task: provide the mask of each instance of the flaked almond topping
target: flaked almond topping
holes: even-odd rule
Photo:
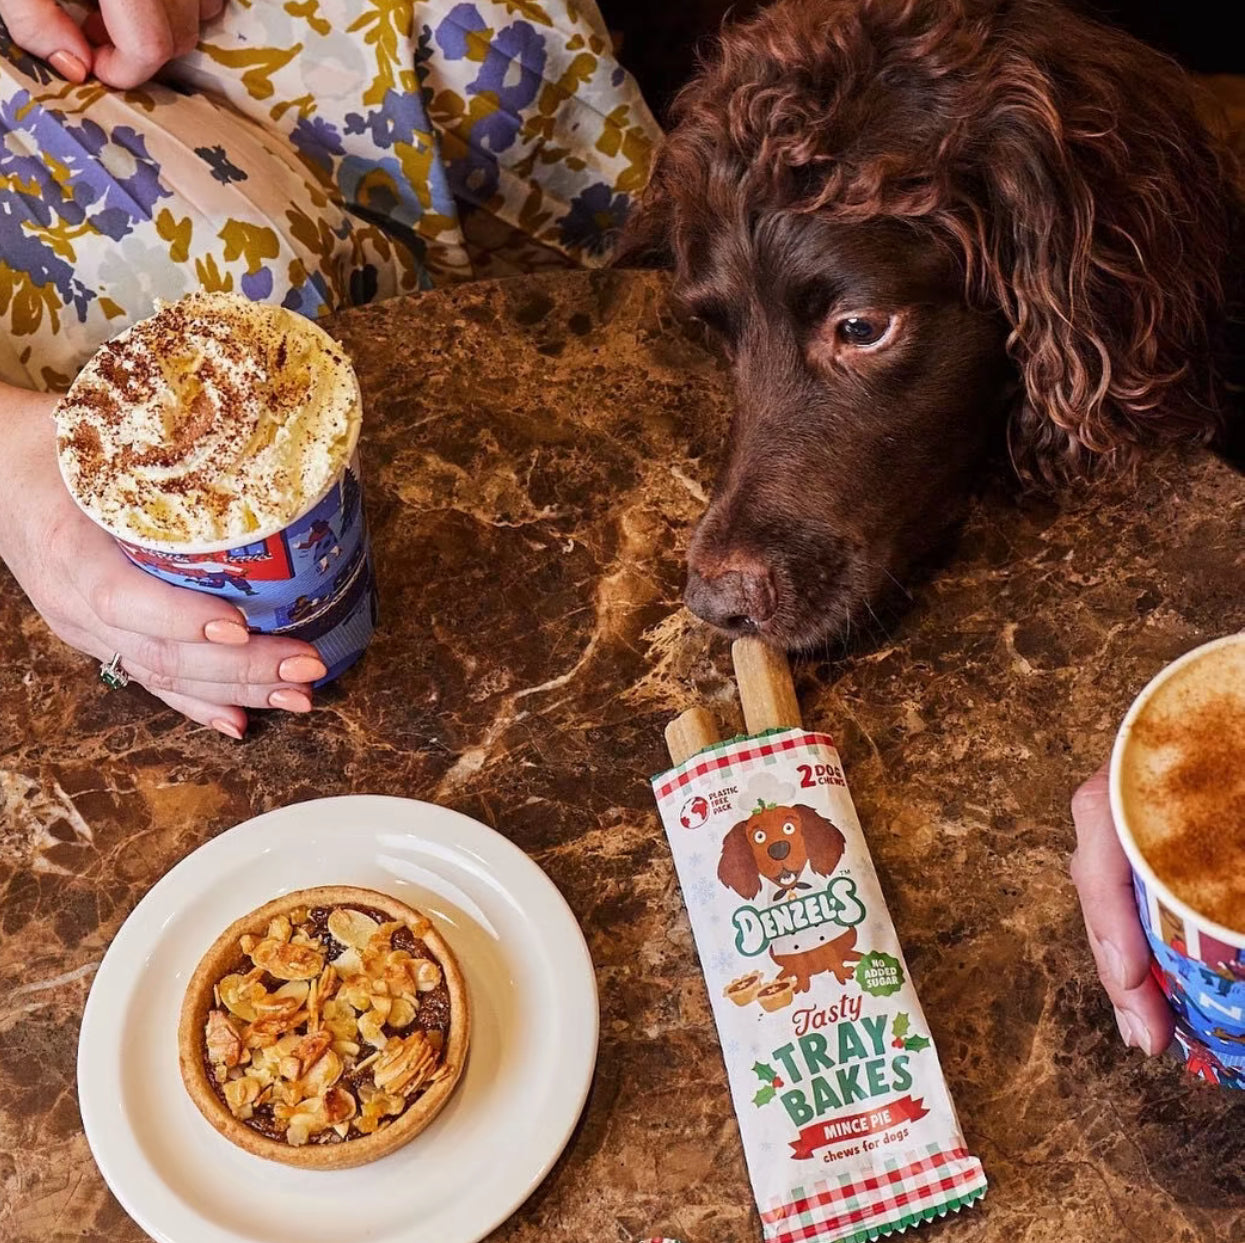
[[[369,916],[352,908],[340,908],[332,912],[327,921],[328,929],[335,939],[348,947],[363,951],[378,930],[379,924]]]
[[[443,1057],[449,1013],[442,967],[423,952],[419,938],[404,923],[379,919],[367,911],[345,906],[329,910],[304,908],[270,920],[263,936],[241,936],[238,947],[249,963],[218,980],[204,1034],[206,1059],[227,1107],[235,1117],[294,1146],[318,1142],[338,1142],[377,1131],[398,1115],[445,1072]],[[398,932],[407,938],[394,945]],[[433,1010],[421,1019],[426,1004]]]

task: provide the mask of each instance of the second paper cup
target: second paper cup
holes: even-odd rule
[[[1163,669],[1140,693],[1123,721],[1114,746],[1110,768],[1110,802],[1118,834],[1131,866],[1138,909],[1154,959],[1154,975],[1176,1014],[1176,1041],[1191,1072],[1208,1081],[1230,1088],[1245,1088],[1245,935],[1205,917],[1175,895],[1147,862],[1128,823],[1121,786],[1122,767],[1135,722],[1155,692],[1170,678],[1228,644],[1245,646],[1245,635],[1234,635],[1200,646]],[[1225,856],[1223,867],[1240,866]]]

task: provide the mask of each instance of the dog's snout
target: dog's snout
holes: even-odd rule
[[[777,861],[781,861],[785,859],[790,852],[790,842],[780,840],[772,843],[768,846],[767,851],[768,855],[773,859]]]
[[[773,616],[777,605],[777,594],[773,574],[763,563],[749,558],[733,556],[716,564],[709,564],[693,555],[689,562],[689,574],[685,597],[688,608],[703,619],[725,630],[736,633],[745,633],[754,631]]]

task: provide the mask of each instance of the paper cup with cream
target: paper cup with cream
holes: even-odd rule
[[[1245,1087],[1245,635],[1234,635],[1203,645],[1162,670],[1142,691],[1126,716],[1116,740],[1110,767],[1110,799],[1118,834],[1131,865],[1138,907],[1155,960],[1155,975],[1177,1014],[1176,1038],[1192,1073],[1223,1086]]]
[[[284,309],[220,293],[197,293],[162,308],[99,349],[56,408],[61,473],[78,506],[114,537],[132,562],[163,581],[220,596],[238,607],[256,633],[289,635],[314,644],[328,670],[324,682],[336,677],[363,654],[376,624],[376,591],[356,457],[362,413],[357,377],[341,346],[311,321]]]

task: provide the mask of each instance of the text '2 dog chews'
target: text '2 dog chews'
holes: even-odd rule
[[[754,1193],[770,1243],[835,1243],[873,1239],[969,1205],[985,1195],[986,1182],[980,1161],[968,1152],[919,1000],[913,987],[831,737],[803,730],[786,660],[756,640],[744,639],[735,644],[735,663],[749,736],[720,744],[712,717],[701,708],[684,713],[666,732],[675,767],[653,781],[710,994]]]

